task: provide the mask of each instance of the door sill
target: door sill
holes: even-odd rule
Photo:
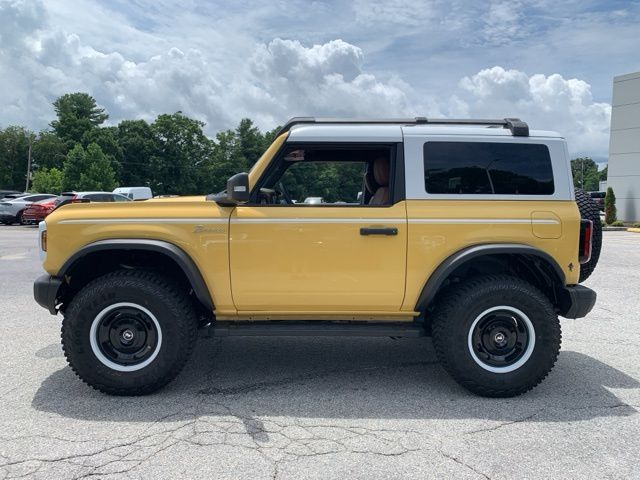
[[[303,321],[288,321],[233,322],[217,321],[212,323],[207,326],[209,336],[223,337],[228,336],[350,336],[373,337],[418,337],[427,336],[423,325],[417,323],[379,322],[323,321],[319,320]]]

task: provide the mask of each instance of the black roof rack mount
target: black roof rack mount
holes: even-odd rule
[[[433,125],[468,125],[499,126],[510,130],[513,136],[529,136],[529,128],[527,123],[517,118],[491,119],[433,119],[425,117],[381,119],[354,119],[332,118],[300,117],[293,117],[281,128],[277,135],[287,132],[295,125],[302,124],[385,124],[418,125],[428,124]]]

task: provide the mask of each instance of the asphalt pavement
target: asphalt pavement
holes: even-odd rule
[[[60,318],[52,316],[33,301],[32,282],[41,272],[34,227],[0,227],[0,478],[141,478],[289,479],[528,478],[640,478],[640,233],[606,232],[600,265],[586,284],[599,293],[596,309],[585,319],[563,321],[563,347],[556,368],[537,389],[514,399],[483,399],[460,388],[439,366],[429,339],[306,338],[200,338],[196,352],[177,380],[158,393],[146,397],[122,398],[105,396],[81,383],[67,366],[60,347]]]

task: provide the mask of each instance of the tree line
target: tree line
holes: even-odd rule
[[[149,186],[155,194],[196,194],[216,192],[224,189],[227,178],[235,173],[249,170],[274,138],[278,128],[262,133],[250,119],[242,119],[236,128],[219,132],[213,139],[206,136],[203,130],[204,123],[188,117],[180,112],[160,115],[151,123],[141,120],[123,120],[115,126],[102,126],[109,116],[103,109],[98,107],[95,99],[86,93],[74,93],[61,96],[53,104],[56,117],[50,124],[50,128],[37,133],[19,125],[0,129],[0,188],[23,191],[25,187],[29,148],[31,148],[32,170],[31,191],[53,193],[69,190],[99,190],[110,191],[117,186]]]
[[[10,126],[0,130],[0,188],[23,191],[25,187],[29,153],[31,149],[31,192],[54,193],[69,190],[99,190],[110,191],[117,186],[149,186],[155,194],[175,194],[182,195],[212,193],[224,189],[227,178],[238,172],[249,170],[272,141],[279,127],[262,133],[249,118],[242,119],[236,128],[218,132],[213,139],[206,136],[203,129],[204,123],[178,112],[171,114],[161,114],[151,124],[144,120],[123,120],[115,126],[103,126],[109,114],[98,107],[95,98],[85,93],[70,93],[62,96],[53,102],[56,117],[50,124],[50,128],[39,132],[33,132],[22,126]],[[330,168],[316,172],[309,169],[305,178],[295,178],[289,189],[299,195],[307,195],[322,185],[321,193],[327,199],[340,198],[344,195],[340,186],[343,179],[339,168]],[[586,190],[598,190],[600,180],[606,180],[607,170],[599,171],[597,165],[591,158],[583,157],[571,161],[574,184]]]

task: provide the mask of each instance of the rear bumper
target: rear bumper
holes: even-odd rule
[[[41,221],[44,220],[44,217],[41,218],[36,216],[24,216],[24,214],[22,220],[24,224],[37,224]]]
[[[53,315],[57,314],[57,299],[59,290],[63,280],[60,278],[48,275],[42,275],[35,280],[34,285],[34,297],[37,303],[48,310]]]
[[[15,221],[16,217],[16,216],[11,214],[5,213],[0,213],[0,221]]]
[[[559,299],[560,315],[567,318],[573,319],[585,317],[591,311],[595,304],[597,296],[595,291],[581,285],[566,286],[560,291]]]

